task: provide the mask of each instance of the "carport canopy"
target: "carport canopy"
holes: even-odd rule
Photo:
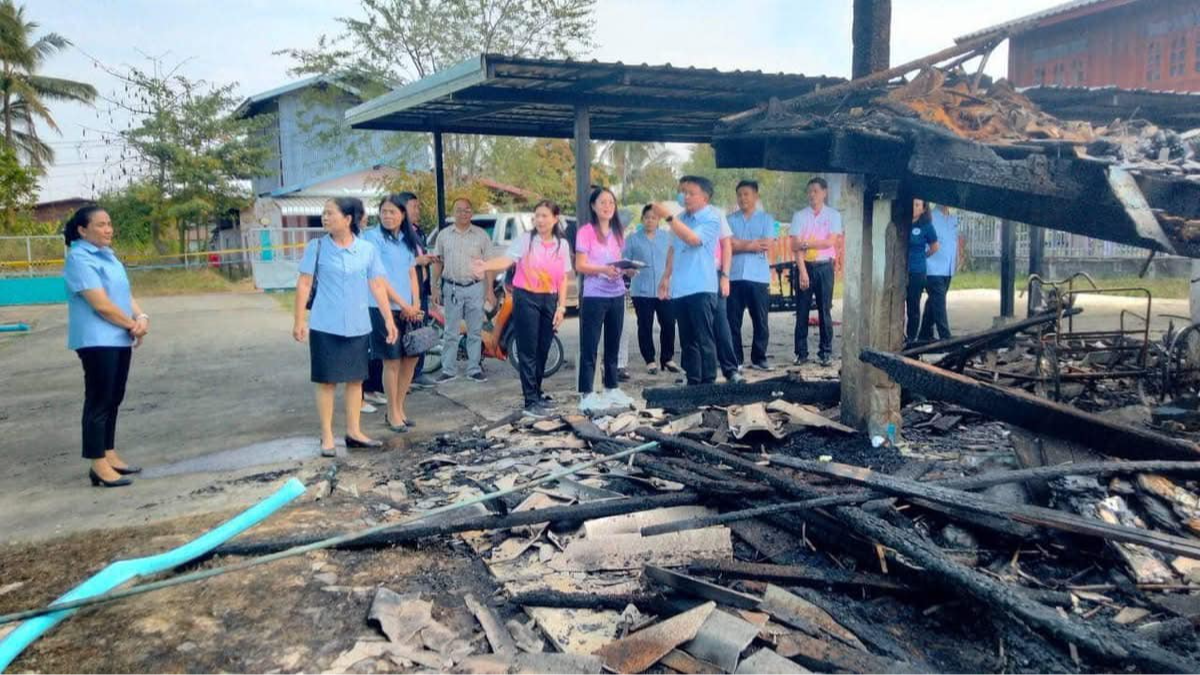
[[[438,223],[445,221],[442,133],[559,138],[574,138],[578,213],[585,213],[590,178],[589,142],[595,140],[710,143],[719,118],[767,104],[772,98],[787,99],[844,81],[840,78],[742,71],[726,72],[688,67],[637,65],[591,61],[536,59],[485,53],[348,110],[344,118],[351,128],[432,133],[438,198]]]

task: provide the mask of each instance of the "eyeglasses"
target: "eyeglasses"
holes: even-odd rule
[[[469,214],[473,213],[473,209],[467,208],[459,208],[454,210],[455,213],[462,214]]]

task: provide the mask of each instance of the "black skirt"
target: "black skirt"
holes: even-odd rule
[[[310,330],[309,335],[311,370],[311,381],[317,383],[331,383],[360,382],[368,378],[368,359],[369,335],[346,337],[314,330]]]
[[[412,355],[407,354],[403,347],[404,337],[409,328],[409,322],[403,318],[400,310],[392,310],[392,317],[398,332],[398,338],[395,344],[386,344],[387,332],[383,314],[378,308],[373,307],[369,309],[372,327],[372,332],[370,336],[370,359],[375,360],[394,360],[404,358]]]

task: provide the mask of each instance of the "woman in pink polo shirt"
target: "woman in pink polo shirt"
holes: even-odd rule
[[[541,419],[552,412],[551,399],[542,390],[545,364],[554,334],[565,317],[567,294],[567,279],[571,271],[570,248],[560,223],[560,208],[554,201],[544,200],[536,205],[534,212],[535,231],[523,233],[511,243],[504,256],[486,261],[475,261],[473,272],[477,278],[483,278],[487,272],[501,272],[516,264],[513,295],[514,306],[512,316],[516,336],[519,372],[524,398],[524,415]]]

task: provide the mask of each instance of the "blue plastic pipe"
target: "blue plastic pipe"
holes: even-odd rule
[[[265,519],[305,491],[303,484],[293,478],[271,496],[193,541],[166,552],[148,557],[118,561],[111,564],[55,601],[57,603],[72,601],[103,594],[136,577],[158,573],[181,565],[203,555]],[[70,609],[33,618],[21,624],[0,643],[0,672],[4,671],[29,644],[77,610]]]
[[[29,326],[24,323],[17,323],[15,324],[0,324],[0,332],[20,332],[29,331]]]

